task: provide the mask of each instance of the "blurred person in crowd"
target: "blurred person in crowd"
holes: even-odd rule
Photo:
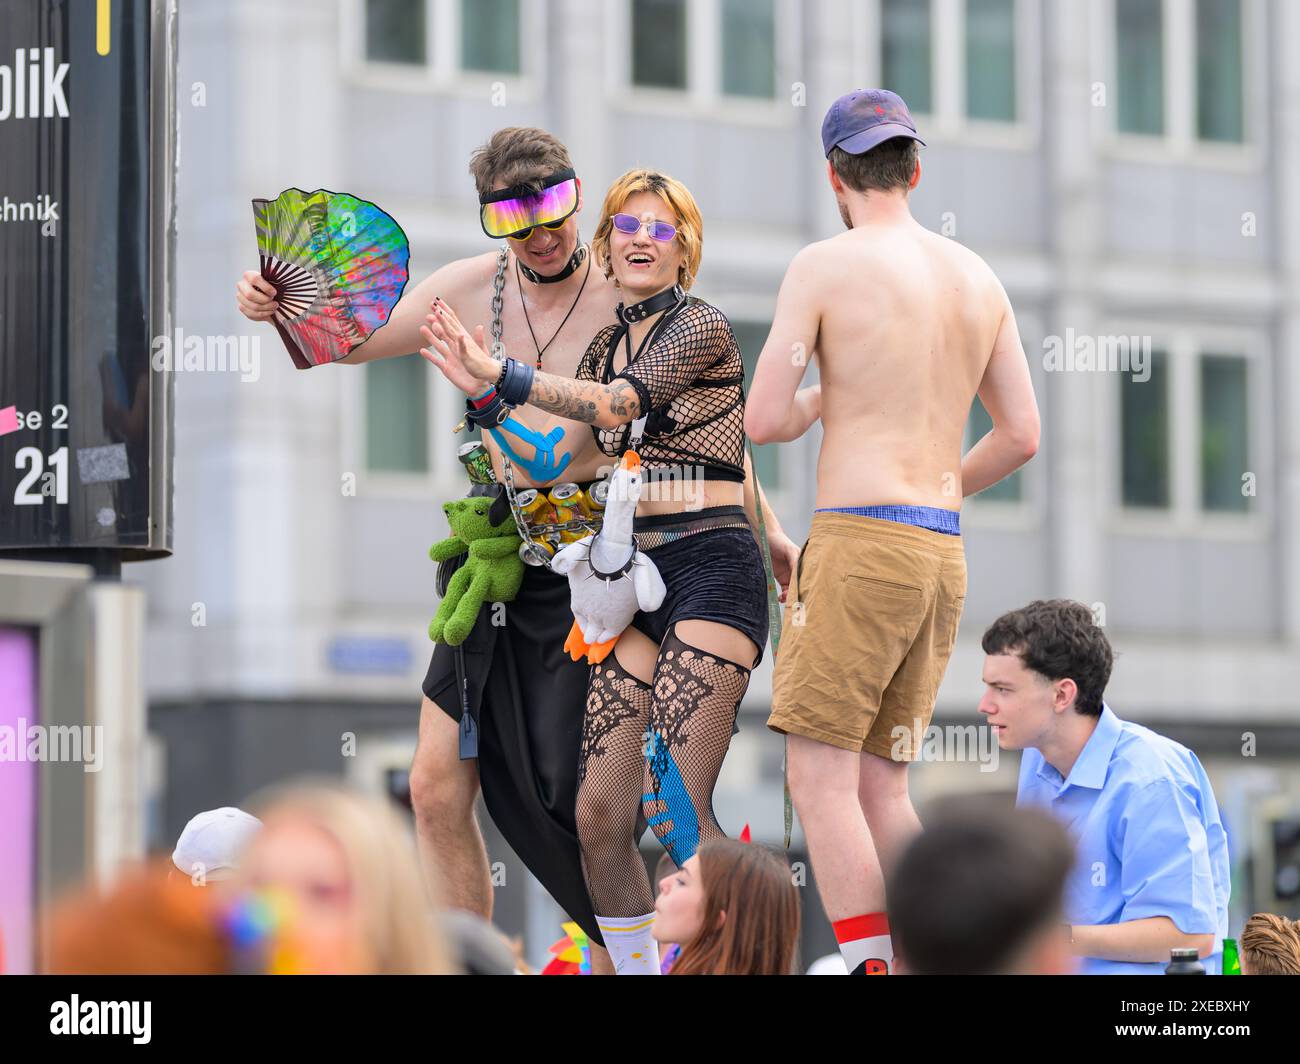
[[[891,954],[884,881],[920,825],[908,793],[908,765],[918,759],[962,616],[968,580],[959,511],[962,499],[992,486],[1029,461],[1039,445],[1039,417],[1029,369],[1007,293],[989,266],[968,248],[919,224],[908,201],[921,179],[920,136],[904,101],[892,91],[872,89],[846,93],[829,108],[821,128],[827,178],[847,231],[805,247],[793,258],[780,287],[773,323],[756,368],[744,426],[755,444],[797,440],[819,419],[823,428],[817,468],[816,511],[789,590],[767,726],[788,735],[789,790],[804,830],[821,900],[850,973],[864,974],[867,960],[884,958],[886,975]],[[992,428],[963,455],[964,432],[977,394],[992,419]],[[818,365],[818,384],[798,388],[810,360]]]
[[[1065,909],[1073,952],[1084,959],[1081,974],[1162,974],[1173,948],[1196,948],[1209,974],[1222,973],[1222,939],[1227,935],[1230,870],[1227,839],[1211,784],[1195,754],[1177,742],[1116,716],[1103,699],[1114,657],[1109,641],[1086,604],[1067,600],[1037,601],[999,617],[983,635],[985,693],[978,708],[997,735],[1000,750],[1022,750],[1017,805],[1044,807],[1072,828],[1080,857],[1067,882]]]
[[[517,943],[507,937],[491,923],[478,914],[465,910],[448,910],[442,914],[440,924],[463,973],[470,975],[497,975],[530,974]]]
[[[1240,937],[1240,962],[1242,975],[1300,975],[1300,923],[1272,913],[1257,913],[1246,922]]]
[[[889,915],[899,974],[1002,974],[1070,974],[1076,969],[1063,916],[1063,889],[1075,856],[1067,830],[1048,814],[1034,810],[998,811],[981,802],[943,816],[928,826],[908,847],[888,885]]]
[[[675,975],[781,975],[794,973],[800,921],[799,897],[786,860],[764,847],[731,839],[720,839],[704,843],[690,860],[660,882],[653,928],[654,938],[661,943],[680,943],[681,951],[669,973]]]
[[[208,892],[191,889],[185,877],[173,876],[161,862],[129,870],[107,889],[87,887],[61,901],[48,915],[48,951],[43,968],[48,974],[108,974],[141,975],[226,974],[233,971],[233,952],[216,916],[214,900]]]
[[[332,783],[305,782],[266,792],[253,807],[263,825],[243,854],[235,884],[243,896],[234,923],[245,930],[242,945],[261,941],[266,950],[279,956],[265,964],[269,970],[345,974],[442,974],[456,971],[443,931],[438,926],[434,900],[439,896],[434,868],[427,866],[427,889],[412,841],[395,809],[385,801],[349,791]]]
[[[213,882],[229,881],[238,869],[239,856],[262,825],[258,819],[237,808],[223,807],[202,812],[192,817],[181,833],[171,857],[172,868],[169,873],[172,877],[188,880],[192,885],[201,887]]]

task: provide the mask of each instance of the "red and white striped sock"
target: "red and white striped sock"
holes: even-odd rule
[[[894,960],[893,949],[886,912],[878,912],[859,915],[834,922],[832,926],[849,974],[886,975],[892,972]]]

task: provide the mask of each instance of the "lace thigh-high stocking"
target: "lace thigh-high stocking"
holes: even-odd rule
[[[652,688],[623,669],[614,653],[594,668],[588,692],[579,765],[576,816],[583,869],[595,913],[603,917],[634,917],[652,911],[655,897],[637,845],[646,825],[641,815],[641,797],[646,787],[646,741]]]
[[[643,797],[644,816],[678,868],[695,853],[701,843],[725,836],[713,812],[712,794],[731,740],[738,706],[748,686],[750,669],[681,641],[674,629],[665,636],[656,664],[650,717],[649,766],[650,785]]]

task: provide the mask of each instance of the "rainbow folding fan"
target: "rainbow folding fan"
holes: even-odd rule
[[[320,190],[310,193],[290,187],[273,200],[253,199],[261,275],[275,287],[280,307],[273,321],[299,370],[342,359],[388,320],[408,281],[409,245],[403,229],[378,206],[348,194]]]
[[[591,975],[591,970],[589,941],[586,935],[575,922],[565,922],[562,926],[566,936],[553,944],[549,950],[554,956],[541,972],[542,975]]]

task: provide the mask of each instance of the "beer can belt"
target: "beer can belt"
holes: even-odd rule
[[[527,489],[516,494],[516,502],[524,518],[530,541],[521,544],[519,555],[527,564],[544,565],[562,547],[591,535],[601,527],[607,484],[603,482],[594,482],[584,487],[572,482],[559,485],[546,491]]]

